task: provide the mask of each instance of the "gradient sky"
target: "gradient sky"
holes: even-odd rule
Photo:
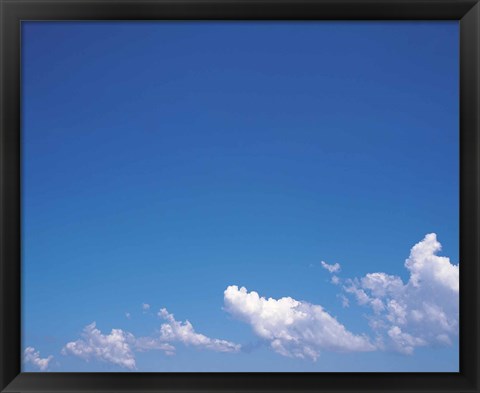
[[[288,297],[320,306],[354,335],[364,334],[374,341],[375,334],[368,322],[371,311],[345,290],[349,279],[379,271],[400,277],[406,284],[410,276],[404,265],[412,247],[433,232],[453,264],[458,264],[458,188],[459,184],[458,145],[458,22],[22,22],[22,177],[23,349],[30,353],[24,371],[126,371],[133,370],[95,355],[76,356],[64,346],[82,339],[82,330],[93,321],[104,336],[116,328],[139,337],[156,337],[164,320],[156,314],[164,307],[179,321],[189,320],[197,333],[242,345],[242,350],[226,354],[201,345],[172,342],[177,353],[168,356],[161,349],[135,353],[135,371],[458,371],[458,347],[455,333],[447,346],[427,341],[408,355],[389,346],[371,351],[336,351],[321,347],[318,360],[285,356],[272,349],[271,342],[252,330],[256,322],[242,319],[239,310],[229,312],[223,292],[233,284],[268,298]],[[332,274],[320,262],[342,265],[337,286],[331,283]]]

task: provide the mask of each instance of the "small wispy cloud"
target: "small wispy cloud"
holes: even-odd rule
[[[321,261],[321,266],[325,269],[331,273],[336,273],[340,271],[341,269],[341,267],[339,263],[331,264],[329,264],[323,261]]]
[[[143,302],[142,307],[143,312],[148,312],[150,309],[150,305],[146,303],[144,303]]]
[[[27,347],[24,351],[24,362],[32,365],[37,368],[41,371],[46,371],[49,365],[49,364],[53,358],[52,354],[46,358],[41,358],[40,356],[40,352],[36,351],[34,347]]]
[[[131,319],[131,315],[128,311],[127,313],[126,311],[125,316],[127,319]]]
[[[170,342],[179,341],[186,345],[194,346],[198,348],[211,350],[217,352],[236,352],[240,351],[241,346],[230,341],[213,338],[213,339],[201,334],[197,333],[189,321],[180,322],[174,319],[174,315],[170,313],[164,308],[159,311],[158,315],[167,322],[161,325],[160,334],[160,340]]]
[[[331,279],[331,283],[335,285],[338,285],[340,282],[341,281],[339,277],[335,275],[333,275]]]
[[[343,309],[344,308],[348,308],[350,304],[349,301],[349,299],[344,295],[342,294],[337,296],[341,299]]]

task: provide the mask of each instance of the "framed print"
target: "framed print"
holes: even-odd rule
[[[80,392],[253,391],[478,392],[479,174],[479,6],[476,1],[225,1],[2,1],[1,6],[2,45],[1,130],[1,273],[0,383],[2,393],[71,391]]]

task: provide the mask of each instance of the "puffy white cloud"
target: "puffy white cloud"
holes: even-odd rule
[[[327,263],[323,261],[321,261],[321,266],[325,269],[329,271],[331,273],[336,273],[340,271],[341,267],[339,263],[336,263],[332,265]]]
[[[371,307],[373,314],[369,316],[371,326],[377,335],[381,336],[386,348],[392,348],[402,353],[409,354],[413,353],[415,347],[430,345],[450,345],[454,337],[458,336],[459,301],[459,266],[451,263],[449,258],[436,255],[441,249],[441,245],[437,240],[436,234],[432,233],[426,235],[424,239],[412,247],[410,254],[404,265],[410,274],[408,282],[404,283],[400,277],[379,272],[367,274],[360,279],[346,280],[344,287],[345,292],[352,294],[360,305]]]
[[[166,323],[161,324],[159,341],[170,342],[181,342],[186,345],[190,345],[199,348],[206,349],[218,352],[238,352],[241,347],[240,345],[224,340],[210,338],[200,333],[196,333],[192,325],[189,321],[181,322],[175,320],[174,315],[170,313],[164,308],[159,311],[158,315],[166,321]]]
[[[405,266],[410,272],[410,285],[418,287],[425,283],[433,283],[438,287],[443,287],[454,293],[458,293],[459,289],[459,266],[451,263],[449,258],[436,255],[436,253],[440,251],[442,247],[438,241],[435,233],[431,233],[426,235],[424,239],[412,248],[409,258],[405,261]]]
[[[130,344],[135,341],[134,336],[119,329],[112,329],[110,334],[106,335],[102,334],[100,330],[96,328],[96,322],[85,327],[82,333],[82,338],[76,341],[67,343],[62,350],[62,354],[71,354],[86,360],[96,359],[115,364],[128,369],[136,369],[135,358]]]
[[[53,358],[51,355],[46,358],[41,358],[40,356],[40,352],[36,351],[34,347],[27,347],[24,351],[24,362],[32,365],[42,371],[46,371],[48,367],[50,362]]]
[[[383,273],[370,273],[361,279],[361,285],[363,289],[369,290],[374,297],[381,297],[392,294],[393,295],[400,292],[403,286],[402,280],[398,277],[390,275]]]
[[[272,349],[281,355],[293,357],[317,359],[322,350],[339,351],[374,351],[375,347],[366,336],[352,334],[340,323],[320,306],[301,301],[288,297],[278,299],[260,297],[256,291],[248,292],[246,288],[233,285],[227,288],[224,293],[224,300],[225,310],[238,319],[250,324],[256,335],[269,342]]]

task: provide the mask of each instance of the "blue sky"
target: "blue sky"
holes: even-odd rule
[[[458,302],[458,160],[458,22],[22,22],[22,182],[23,343],[26,371],[458,371],[458,305],[442,306],[449,299]],[[401,279],[405,285],[382,295],[368,287],[366,275],[380,271],[383,283]],[[324,325],[339,330],[341,325],[348,333],[342,345],[322,335]],[[107,348],[108,357],[98,355],[114,328],[121,349]],[[152,339],[157,347],[140,350],[139,337]],[[329,272],[320,262],[341,264],[340,272]],[[187,342],[168,330],[176,326],[192,340]],[[438,326],[444,321],[444,329],[430,336],[430,324]],[[188,332],[177,322],[189,320],[194,330]],[[377,314],[372,306],[375,298],[385,306]],[[370,298],[362,305],[361,290]],[[314,338],[307,338],[303,332],[312,330]],[[283,297],[300,303],[278,302]],[[268,310],[279,317],[272,323]],[[436,299],[425,288],[435,288]],[[410,269],[403,266],[410,254]],[[292,326],[284,322],[294,314]],[[395,304],[407,315],[400,317]],[[410,251],[419,242],[418,254]],[[97,327],[83,330],[94,321]],[[309,321],[300,318],[301,309]]]

